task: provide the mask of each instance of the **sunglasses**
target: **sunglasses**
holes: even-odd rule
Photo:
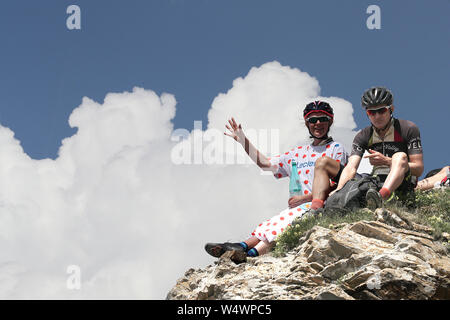
[[[322,123],[324,122],[328,122],[332,119],[331,118],[327,116],[324,116],[320,117],[311,117],[305,120],[309,123],[315,124],[316,123],[319,121]]]
[[[366,110],[368,115],[370,116],[374,116],[377,113],[381,114],[385,114],[389,109],[390,111],[391,106],[385,106],[387,107],[383,107],[376,109],[368,109]]]

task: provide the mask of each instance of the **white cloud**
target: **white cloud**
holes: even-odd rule
[[[101,105],[85,97],[81,105],[73,111],[68,122],[78,129],[77,133],[63,141],[57,160],[34,160],[26,155],[10,129],[0,126],[0,298],[142,298],[161,299],[189,267],[202,267],[214,260],[203,251],[203,244],[210,241],[243,240],[261,220],[271,217],[287,206],[287,180],[277,181],[271,176],[263,175],[255,165],[209,165],[203,164],[175,165],[172,160],[175,142],[171,140],[176,101],[172,94],[157,95],[152,91],[134,87],[133,92],[109,93]],[[223,131],[228,118],[234,116],[246,130],[280,129],[280,152],[309,140],[299,113],[308,100],[321,99],[331,102],[336,114],[332,135],[349,149],[354,133],[353,109],[350,103],[338,97],[321,97],[318,80],[299,70],[271,62],[251,69],[246,77],[236,79],[228,93],[217,95],[208,114],[208,121],[206,134],[216,129]],[[66,269],[70,264],[81,267],[81,290],[68,290]],[[226,152],[242,151],[230,137],[213,138],[213,144],[228,146]],[[186,140],[179,143],[190,145],[195,140],[192,131]]]

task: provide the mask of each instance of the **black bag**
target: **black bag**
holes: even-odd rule
[[[325,204],[325,210],[328,212],[346,212],[361,208],[366,207],[366,194],[369,189],[380,190],[382,184],[377,176],[363,175],[356,174],[356,176],[345,184],[343,188],[337,191],[328,198]]]

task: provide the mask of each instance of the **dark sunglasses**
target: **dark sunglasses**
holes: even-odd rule
[[[330,118],[326,116],[321,116],[323,117],[311,117],[305,120],[309,123],[315,124],[316,123],[319,121],[322,123],[325,122],[329,122],[331,119]]]
[[[385,114],[389,109],[390,111],[390,106],[385,106],[387,107],[383,107],[376,109],[366,110],[368,115],[373,116],[377,113],[381,114]]]

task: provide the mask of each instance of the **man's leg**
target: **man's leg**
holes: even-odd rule
[[[256,246],[260,241],[257,237],[251,236],[253,237],[251,237],[245,241],[244,241],[248,248],[249,249],[250,249]]]
[[[270,243],[266,241],[260,241],[253,249],[256,254],[253,256],[257,256],[262,255],[268,252],[275,244],[275,242],[272,242]],[[251,255],[251,253],[249,250],[249,255]]]
[[[256,237],[253,236],[248,239],[242,242],[238,243],[231,243],[227,242],[223,243],[207,243],[205,246],[205,250],[211,255],[215,257],[219,257],[227,251],[235,250],[248,252],[260,243],[264,243]]]
[[[396,152],[392,157],[392,162],[390,171],[383,185],[383,186],[379,192],[383,199],[388,198],[392,192],[396,190],[402,183],[405,177],[405,174],[409,171],[408,160],[407,155],[403,152]]]
[[[417,186],[414,190],[427,190],[433,188],[435,184],[442,181],[447,176],[447,172],[449,168],[449,166],[445,166],[447,167],[442,168],[438,173],[432,176],[422,180],[418,182]]]
[[[317,160],[315,164],[313,185],[312,190],[312,195],[313,199],[312,202],[311,209],[317,209],[323,207],[324,202],[328,195],[330,191],[330,179],[337,176],[341,168],[340,163],[333,159],[329,157],[322,157]]]

